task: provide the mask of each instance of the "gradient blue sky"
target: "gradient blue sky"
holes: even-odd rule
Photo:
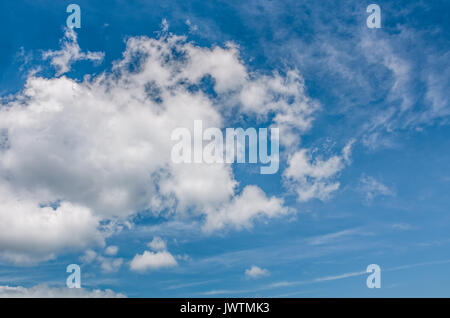
[[[81,82],[86,74],[96,75],[111,71],[112,63],[122,58],[127,38],[143,35],[157,39],[164,18],[172,34],[187,36],[187,40],[200,47],[224,47],[227,42],[236,43],[242,62],[250,73],[267,74],[295,69],[304,77],[306,95],[320,104],[310,128],[301,135],[301,149],[310,149],[315,158],[326,159],[339,154],[349,141],[354,140],[351,161],[333,177],[340,187],[327,197],[300,201],[282,179],[287,163],[282,158],[278,174],[264,177],[249,165],[234,165],[234,178],[239,182],[238,193],[247,185],[257,184],[268,196],[283,197],[284,203],[292,212],[280,217],[254,220],[252,228],[237,229],[231,227],[208,233],[200,229],[200,219],[154,216],[138,211],[128,219],[134,226],[106,238],[106,245],[58,251],[52,259],[34,262],[12,262],[7,257],[0,260],[0,285],[31,287],[39,284],[63,289],[67,275],[64,268],[71,263],[81,264],[82,284],[87,290],[106,289],[132,297],[254,297],[369,297],[450,296],[450,127],[449,123],[450,36],[450,3],[446,1],[378,1],[382,16],[382,29],[368,29],[366,7],[372,2],[350,1],[123,1],[80,1],[82,28],[76,30],[81,51],[104,52],[104,60],[99,65],[86,61],[76,62],[65,76]],[[57,77],[54,68],[42,58],[42,51],[59,50],[67,16],[66,7],[70,1],[1,1],[0,6],[0,91],[3,104],[22,91],[30,71],[40,67],[36,74],[45,78]],[[137,253],[141,255],[155,236],[163,238],[171,255],[178,255],[177,266],[139,272],[130,269],[129,263]],[[102,258],[87,263],[82,257],[88,248],[105,258],[105,246],[118,246],[119,251],[110,260],[121,258],[123,263],[112,272],[102,268]],[[382,289],[367,289],[364,270],[371,263],[380,265],[382,272]],[[250,278],[244,272],[253,266],[267,270],[268,274]],[[250,118],[245,125],[265,125]],[[0,240],[0,252],[8,244]]]

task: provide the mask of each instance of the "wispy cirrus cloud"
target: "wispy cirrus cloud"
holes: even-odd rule
[[[12,286],[0,286],[0,298],[125,298],[126,296],[121,293],[117,293],[109,289],[104,290],[96,289],[91,290],[82,288],[78,289],[79,288],[53,287],[46,285],[37,285],[32,287]]]
[[[97,64],[101,63],[104,57],[104,52],[82,52],[77,42],[77,35],[75,31],[71,28],[66,28],[64,37],[61,41],[61,50],[57,50],[53,51],[51,50],[43,52],[43,58],[50,60],[50,62],[57,70],[56,76],[61,75],[70,71],[72,64],[78,61],[83,60],[87,60],[92,61]]]
[[[378,196],[395,196],[395,191],[373,177],[371,176],[363,175],[360,179],[360,184],[359,189],[364,195],[367,202],[371,202]]]

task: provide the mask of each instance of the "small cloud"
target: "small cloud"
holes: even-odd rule
[[[380,196],[394,196],[395,192],[384,184],[379,181],[377,181],[374,177],[368,176],[363,175],[360,179],[360,190],[365,196],[366,197],[366,201],[371,202],[375,197]]]
[[[115,256],[118,252],[119,248],[116,246],[108,246],[105,250],[105,254],[111,256]]]
[[[190,20],[188,18],[186,21],[186,24],[189,28],[189,32],[192,33],[196,32],[198,29],[197,25],[192,24]]]
[[[151,242],[146,245],[151,249],[155,251],[160,251],[165,250],[167,249],[166,242],[161,238],[157,236],[155,236]]]
[[[162,268],[168,268],[173,267],[178,265],[176,260],[168,251],[152,252],[148,251],[144,251],[143,255],[137,254],[130,263],[130,269],[134,271],[143,272],[147,270],[154,270]]]
[[[91,250],[86,250],[88,251],[85,251],[84,255],[80,257],[80,260],[84,263],[88,264],[93,262],[97,257],[97,253],[95,251]]]
[[[341,154],[336,154],[325,160],[319,156],[314,156],[314,151],[310,149],[301,149],[290,155],[288,162],[288,166],[284,172],[284,177],[287,185],[297,192],[299,201],[305,202],[315,198],[324,201],[329,198],[331,194],[339,189],[340,183],[337,179],[341,170],[351,164],[351,158],[352,148],[356,140],[352,139],[343,148]]]
[[[176,255],[175,258],[179,260],[186,261],[190,261],[191,259],[191,257],[189,255],[185,254],[181,255]]]
[[[79,259],[85,264],[91,264],[99,266],[103,272],[117,272],[123,264],[123,259],[121,258],[106,257],[100,254],[99,254],[92,250],[87,250]],[[118,246],[110,246],[105,249],[105,254],[111,256],[117,255],[118,250]]]
[[[72,64],[77,61],[82,60],[88,60],[92,61],[97,64],[101,63],[104,57],[104,53],[100,52],[82,52],[78,44],[77,39],[77,35],[72,28],[66,28],[64,39],[61,42],[62,49],[54,51],[50,50],[43,53],[43,59],[45,60],[49,59],[51,64],[55,67],[57,71],[56,76],[59,76],[70,71]]]
[[[266,276],[269,276],[270,274],[268,270],[260,268],[261,267],[255,266],[253,265],[250,269],[246,269],[245,271],[245,275],[250,278],[258,278]]]
[[[412,228],[412,226],[410,224],[406,223],[395,223],[397,224],[393,224],[392,227],[393,229],[405,231],[407,230],[411,230]]]
[[[143,254],[136,254],[130,263],[130,269],[134,271],[143,272],[150,270],[156,270],[162,268],[168,268],[178,266],[177,259],[184,260],[184,257],[174,256],[169,252],[168,253],[167,248],[166,241],[161,238],[162,237],[155,236],[151,242],[146,245],[153,251],[144,251]]]
[[[169,28],[169,24],[167,20],[164,18],[162,21],[161,25],[162,33],[167,33]]]
[[[121,258],[111,258],[99,257],[100,265],[101,269],[105,272],[116,272],[119,270],[123,263],[123,259]]]

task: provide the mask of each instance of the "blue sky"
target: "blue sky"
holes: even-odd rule
[[[450,296],[450,214],[450,127],[449,122],[450,32],[448,1],[380,1],[382,28],[369,30],[366,25],[368,2],[354,1],[80,1],[82,27],[73,33],[65,29],[67,1],[18,1],[0,3],[0,133],[0,229],[0,296],[15,292],[64,295],[67,264],[81,265],[83,293],[110,291],[131,297],[381,297]],[[280,169],[276,175],[261,175],[254,165],[240,164],[217,168],[193,166],[179,169],[168,164],[164,152],[170,148],[170,128],[197,116],[223,127],[281,127]],[[162,86],[163,102],[141,101],[139,93],[144,82]],[[382,288],[368,289],[365,270],[369,264],[380,265]],[[147,251],[153,260],[141,269],[132,264]],[[254,86],[263,90],[247,103],[241,97]],[[186,77],[192,88],[170,78],[170,71]],[[55,222],[49,221],[53,212],[41,208],[46,205],[58,216]],[[253,216],[233,218],[242,211]],[[154,107],[154,113],[148,113],[145,107]],[[286,121],[276,121],[280,113]]]

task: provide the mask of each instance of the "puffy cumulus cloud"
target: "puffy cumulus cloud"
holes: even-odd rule
[[[89,249],[84,252],[80,259],[84,264],[92,264],[98,266],[102,271],[106,273],[117,272],[121,267],[123,263],[123,258],[118,258],[112,257],[117,254],[118,250],[118,246],[108,246],[104,251],[105,256],[98,253],[93,250]]]
[[[163,176],[159,184],[160,189],[159,192],[166,205],[171,203],[171,197],[176,200],[177,210],[181,212],[188,207],[195,207],[200,210],[207,206],[214,206],[223,202],[227,202],[233,195],[238,182],[233,177],[231,166],[224,164],[191,164],[180,163],[172,166],[171,173]]]
[[[153,252],[149,251],[145,251],[142,255],[138,254],[134,257],[130,263],[130,269],[134,271],[142,272],[148,270],[154,270],[162,268],[167,268],[177,266],[178,264],[176,260],[170,252],[166,251]]]
[[[70,250],[81,249],[91,244],[104,244],[104,236],[98,230],[100,219],[88,208],[66,201],[59,202],[53,207],[44,205],[36,198],[26,193],[19,193],[12,191],[6,184],[0,184],[0,256],[16,263],[25,263],[46,260],[54,258],[56,253],[66,249]]]
[[[344,147],[340,155],[335,155],[325,160],[318,158],[313,159],[311,151],[307,149],[301,149],[289,157],[288,162],[288,166],[284,172],[284,177],[287,183],[297,192],[299,201],[307,201],[311,199],[316,198],[323,200],[327,199],[331,193],[335,191],[339,188],[340,184],[336,179],[337,174],[350,162],[351,149],[354,141],[352,140]]]
[[[80,259],[83,263],[88,264],[92,263],[97,258],[98,254],[94,251],[90,249],[88,250],[86,250],[84,254],[80,257]]]
[[[62,76],[49,79],[30,74],[23,90],[0,106],[0,184],[4,184],[0,217],[0,246],[4,252],[2,256],[20,255],[45,260],[66,247],[83,249],[92,242],[102,243],[108,232],[100,227],[103,221],[122,222],[134,214],[144,211],[169,217],[194,211],[199,216],[206,216],[207,228],[219,228],[228,225],[238,228],[250,226],[252,220],[259,216],[271,217],[285,213],[281,199],[266,197],[263,191],[256,186],[248,187],[236,198],[236,182],[230,164],[173,164],[170,156],[172,145],[170,134],[178,126],[193,130],[194,120],[202,120],[204,127],[225,127],[228,106],[235,105],[240,111],[266,120],[275,114],[273,124],[286,131],[305,130],[310,126],[316,105],[305,96],[304,85],[298,70],[290,70],[284,75],[277,73],[271,76],[249,72],[239,57],[238,47],[232,44],[221,47],[203,48],[186,41],[185,37],[173,35],[164,30],[159,38],[150,38],[143,36],[129,38],[122,58],[113,65],[112,71],[78,81]],[[61,50],[45,53],[61,75],[78,59],[100,60],[98,53],[81,53],[74,32],[68,29]],[[173,263],[168,253],[146,253],[136,260],[137,264],[152,260]],[[204,79],[210,79],[215,93],[204,87]],[[286,139],[293,143],[297,139],[286,133]],[[55,209],[45,205],[53,202],[59,202]]]
[[[219,93],[224,93],[233,90],[237,90],[241,89],[243,85],[247,83],[248,74],[246,68],[239,59],[238,47],[232,43],[227,43],[225,48],[216,47],[212,49],[202,48],[195,47],[191,45],[186,46],[186,53],[190,58],[187,66],[182,75],[196,82],[200,81],[207,73],[215,79],[214,89]]]
[[[248,228],[252,226],[252,221],[258,218],[271,218],[283,215],[289,212],[288,208],[283,206],[283,201],[281,198],[273,197],[268,198],[262,190],[256,186],[246,186],[240,195],[236,196],[230,201],[221,206],[217,209],[208,212],[205,224],[203,228],[206,232],[210,232],[214,230],[218,230],[226,226],[228,226],[239,229],[244,228]]]
[[[190,259],[188,255],[177,256],[174,257],[171,253],[167,251],[167,247],[166,243],[162,238],[155,236],[152,241],[146,245],[153,251],[144,251],[143,254],[136,254],[129,264],[132,271],[140,272],[142,273],[148,270],[155,270],[164,268],[168,268],[178,266],[177,258],[185,261]]]
[[[119,270],[123,263],[123,259],[121,258],[112,258],[100,256],[99,255],[98,259],[100,263],[100,267],[103,272],[111,273],[112,272],[116,272]]]
[[[104,53],[100,52],[82,52],[77,42],[77,36],[75,32],[72,28],[66,28],[65,37],[61,41],[61,50],[52,51],[52,50],[43,53],[43,59],[49,59],[51,64],[57,69],[56,75],[58,76],[67,72],[70,71],[71,66],[75,61],[82,60],[88,60],[92,61],[96,63],[100,63],[104,57]]]
[[[156,114],[155,105],[148,101],[137,102],[132,92],[127,96],[126,87],[120,87],[107,93],[105,84],[95,83],[78,83],[66,78],[53,79],[33,78],[28,81],[23,97],[32,99],[25,106],[18,100],[2,108],[1,113],[0,126],[7,129],[9,144],[0,157],[0,170],[10,177],[10,183],[16,188],[35,188],[39,186],[55,198],[65,198],[72,202],[91,207],[98,214],[105,216],[126,216],[138,211],[150,208],[152,203],[150,199],[156,194],[154,180],[152,174],[165,167],[170,160],[170,133],[179,118],[179,125],[186,125],[196,118],[217,117],[218,115],[204,97],[191,96],[185,92],[170,102],[168,107],[178,108],[185,118],[186,124],[179,114],[175,116],[175,108],[160,115]]]
[[[28,288],[20,286],[0,286],[0,298],[125,298],[126,296],[121,293],[117,293],[109,289],[103,290],[96,289],[90,290],[82,288],[52,287],[45,285],[38,285]]]
[[[167,246],[166,247],[166,243],[162,238],[158,237],[154,237],[152,241],[149,244],[148,242],[148,247],[155,251],[166,250]]]
[[[258,278],[270,275],[270,273],[267,269],[263,269],[257,266],[253,265],[250,269],[246,269],[245,271],[245,275],[250,278]]]
[[[320,104],[306,95],[304,81],[297,70],[289,70],[285,77],[276,72],[271,76],[261,76],[254,80],[245,83],[239,95],[239,100],[242,105],[242,111],[255,115],[265,121],[268,115],[274,115],[273,126],[280,128],[280,133],[282,137],[280,141],[287,147],[297,146],[300,141],[299,137],[301,133],[309,129],[314,119],[313,114],[320,108]]]
[[[105,254],[107,255],[114,256],[118,253],[119,249],[117,246],[108,246],[105,250]]]

